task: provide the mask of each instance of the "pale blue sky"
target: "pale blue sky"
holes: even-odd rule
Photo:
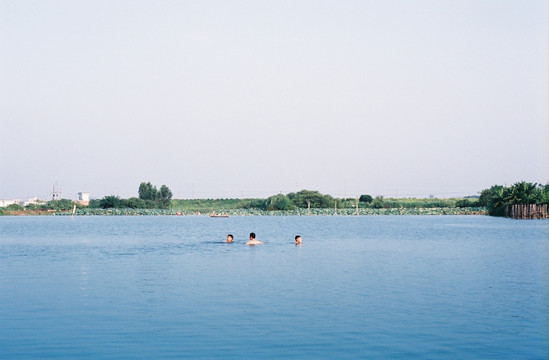
[[[549,1],[82,1],[0,1],[0,198],[49,197],[55,181],[64,188],[64,198],[75,198],[78,191],[88,191],[95,197],[113,194],[125,197],[136,196],[140,181],[168,185],[179,199],[199,197],[255,197],[308,188],[335,195],[442,196],[474,194],[494,184],[511,184],[518,181],[549,182]]]

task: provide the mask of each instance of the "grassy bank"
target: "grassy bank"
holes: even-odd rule
[[[474,207],[464,208],[454,208],[399,208],[377,209],[368,208],[350,209],[338,209],[336,213],[333,209],[300,209],[281,211],[270,211],[254,209],[227,209],[215,211],[217,213],[224,213],[230,216],[331,216],[335,215],[344,216],[352,216],[356,215],[363,216],[388,215],[486,215],[485,208]],[[183,211],[172,209],[95,209],[83,208],[77,210],[74,215],[81,216],[174,216],[178,215],[187,216],[209,216],[209,212]],[[72,212],[57,212],[52,215],[61,215],[70,216]]]
[[[407,209],[422,208],[442,208],[465,207],[478,207],[477,203],[474,199],[454,198],[446,198],[442,199],[438,198],[421,199],[415,198],[390,198],[376,197],[371,203],[362,202],[352,198],[343,199],[339,198],[333,198],[326,195],[314,194],[317,198],[315,207],[315,199],[311,196],[311,208],[333,210],[336,205],[338,209],[345,210],[352,209],[354,212],[358,203],[359,210],[368,209],[407,208]],[[292,200],[284,195],[277,195],[266,199],[257,198],[241,199],[181,199],[171,200],[170,208],[179,211],[198,211],[202,212],[238,210],[241,209],[249,210],[253,209],[264,210],[281,210],[306,209],[307,205],[306,200],[293,198]],[[279,208],[280,202],[285,204],[285,208]],[[284,203],[286,197],[290,202]],[[269,206],[274,202],[275,206]]]

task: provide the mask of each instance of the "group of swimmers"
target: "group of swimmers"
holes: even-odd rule
[[[264,243],[260,241],[255,239],[256,235],[253,231],[249,236],[249,240],[250,241],[246,242],[246,245],[254,246],[255,245],[262,244]],[[234,239],[234,237],[232,234],[228,234],[226,239],[226,243],[233,243]],[[294,241],[295,239],[295,245],[301,245],[302,240],[300,235],[296,235]]]

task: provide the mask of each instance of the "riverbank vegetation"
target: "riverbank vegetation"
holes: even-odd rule
[[[50,214],[56,212],[62,212],[71,211],[75,205],[80,206],[71,200],[65,199],[45,201],[43,203],[31,204],[24,206],[17,204],[11,204],[4,208],[0,208],[0,215],[27,214]]]
[[[192,200],[184,199],[172,200],[171,209],[183,211],[197,211],[202,212],[235,210],[240,209],[268,211],[291,211],[303,209],[323,209],[340,210],[349,209],[354,210],[359,209],[397,209],[401,208],[408,209],[431,208],[452,208],[479,207],[478,199],[460,198],[441,199],[433,198],[428,199],[408,198],[386,198],[378,196],[373,199],[370,195],[371,201],[361,201],[355,198],[337,198],[319,193],[318,191],[304,190],[294,193],[273,195],[265,199],[200,199]]]
[[[229,216],[331,216],[335,215],[339,216],[374,215],[486,215],[485,208],[455,208],[385,208],[381,209],[365,208],[354,209],[350,208],[343,209],[317,208],[306,209],[298,208],[291,210],[261,210],[256,208],[242,209],[229,209],[221,212]],[[207,215],[211,212],[189,211],[184,211],[172,209],[118,209],[114,208],[106,209],[97,209],[83,208],[76,211],[76,215],[96,216],[109,215],[137,216],[144,215],[158,216],[165,215],[194,216]],[[70,213],[58,213],[58,215],[70,215]]]
[[[488,189],[482,190],[479,200],[479,205],[485,207],[486,207],[488,214],[494,216],[504,216],[505,212],[505,207],[508,205],[521,204],[545,204],[549,203],[549,184],[544,185],[540,184],[526,182],[522,181],[523,182],[518,182],[508,187],[507,186],[495,185]]]
[[[451,198],[387,198],[365,194],[355,198],[336,198],[310,189],[286,194],[277,194],[267,198],[227,199],[172,199],[172,192],[166,185],[162,185],[159,190],[149,182],[141,182],[138,191],[139,196],[125,199],[112,195],[90,201],[89,207],[66,199],[51,201],[40,204],[32,204],[25,207],[18,205],[12,205],[0,210],[0,214],[34,214],[71,213],[76,204],[76,215],[183,215],[221,213],[233,215],[341,215],[426,214],[489,214],[495,216],[504,216],[505,205],[520,204],[549,203],[549,185],[539,185],[534,183],[520,182],[508,187],[496,185],[482,191],[479,197]]]
[[[138,192],[139,198],[134,197],[127,199],[122,199],[118,196],[114,195],[106,196],[101,199],[91,200],[89,204],[89,208],[100,208],[104,209],[115,208],[146,209],[169,209],[171,205],[172,192],[166,185],[162,185],[159,190],[149,182],[142,182],[139,186]]]

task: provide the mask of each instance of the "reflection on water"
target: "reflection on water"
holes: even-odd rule
[[[0,223],[0,347],[5,358],[245,358],[543,358],[547,356],[549,303],[547,289],[549,221],[517,221],[484,217],[386,217],[250,217],[219,219],[204,217],[49,217],[2,217]],[[253,247],[244,245],[252,230],[265,244]],[[294,246],[294,235],[303,235],[303,245]],[[235,234],[235,243],[224,243],[227,233]]]

